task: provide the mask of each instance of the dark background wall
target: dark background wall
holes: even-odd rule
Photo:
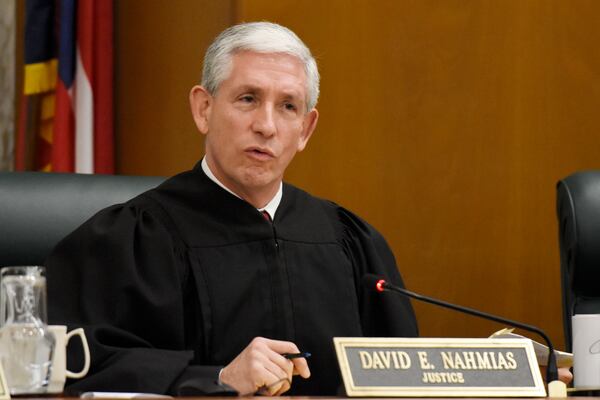
[[[543,327],[559,345],[562,341],[558,246],[554,204],[555,181],[579,169],[599,168],[600,98],[600,25],[600,2],[577,0],[436,1],[260,0],[199,1],[126,0],[116,2],[116,117],[119,173],[168,175],[191,167],[203,154],[202,142],[193,125],[187,102],[188,90],[199,80],[204,49],[224,27],[239,21],[268,20],[281,23],[297,31],[316,55],[322,75],[321,120],[311,143],[290,167],[286,179],[316,194],[337,201],[366,218],[385,235],[393,249],[407,285],[415,290]],[[500,326],[417,303],[416,307],[423,336],[487,336]]]

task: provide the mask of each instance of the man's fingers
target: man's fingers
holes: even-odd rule
[[[284,372],[290,380],[292,376],[294,371],[294,363],[290,360],[287,359],[279,353],[272,351],[268,353],[268,359],[272,364],[277,366],[280,370]],[[276,370],[270,371],[279,375]]]
[[[288,390],[289,390],[291,384],[293,371],[294,371],[293,363],[280,355],[275,353],[272,353],[269,358],[269,362],[264,364],[264,367],[273,375],[278,377],[284,384],[280,386],[278,386],[279,390],[277,392],[280,394]]]
[[[260,360],[259,364],[262,371],[259,375],[260,377],[257,386],[261,386],[258,392],[271,395],[279,395],[289,390],[291,384],[293,368],[293,363],[275,352],[269,351],[267,354],[263,353],[258,356]]]
[[[292,360],[294,367],[294,374],[300,375],[301,377],[305,378],[305,379],[310,377],[310,372],[307,361],[305,358],[297,358]]]
[[[274,393],[275,396],[279,396],[289,390],[291,386],[291,381],[290,381],[286,378],[284,379],[283,379],[281,383],[282,383],[278,390]]]
[[[290,360],[281,355],[289,352],[292,354],[301,352],[294,343],[290,342],[267,339],[265,339],[265,343],[273,352],[269,358],[283,369],[289,372],[290,381],[293,374],[294,375],[299,375],[305,378],[310,378],[310,371],[306,358],[295,358]],[[291,370],[290,367],[294,367]]]
[[[281,376],[271,371],[265,366],[262,376],[259,380],[257,393],[260,394],[267,394],[271,396],[275,395],[279,395],[289,390],[291,382],[286,376]],[[280,369],[279,373],[284,373]]]
[[[221,371],[220,380],[234,387],[239,392],[245,394],[256,392],[271,395],[279,395],[289,390],[293,375],[297,374],[306,378],[311,375],[305,358],[291,359],[286,358],[281,354],[290,353],[300,353],[295,343],[257,337],[253,339],[247,347],[231,362]]]
[[[558,379],[566,384],[569,384],[572,380],[573,379],[573,375],[569,369],[567,368],[558,368]]]

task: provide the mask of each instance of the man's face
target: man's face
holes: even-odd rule
[[[306,76],[302,63],[295,57],[284,54],[266,54],[243,51],[232,56],[232,67],[229,77],[222,82],[214,96],[210,96],[202,87],[192,89],[192,110],[194,111],[194,90],[201,91],[198,95],[202,98],[199,115],[193,114],[199,129],[206,137],[205,146],[207,161],[212,171],[219,180],[242,197],[254,196],[258,193],[275,193],[286,169],[296,153],[304,149],[316,124],[318,114],[316,110],[306,111]]]

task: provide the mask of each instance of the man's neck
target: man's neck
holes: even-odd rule
[[[205,157],[201,161],[201,166],[205,174],[214,182],[222,188],[233,195],[251,204],[260,211],[267,211],[273,220],[274,219],[275,213],[282,197],[282,183],[280,182],[277,190],[274,194],[270,193],[253,196],[246,193],[239,193],[225,185],[222,181],[217,178],[211,170]]]

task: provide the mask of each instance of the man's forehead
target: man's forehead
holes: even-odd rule
[[[250,65],[254,68],[275,68],[279,70],[286,71],[291,74],[295,75],[304,80],[306,79],[306,73],[302,61],[297,57],[293,55],[285,53],[265,53],[246,50],[235,52],[232,56],[232,68],[238,68],[246,65]]]
[[[248,51],[235,52],[232,58],[232,64],[228,76],[223,83],[227,82],[233,85],[259,89],[267,84],[273,84],[278,83],[291,95],[305,96],[307,79],[303,63],[295,56],[284,53],[263,53]]]
[[[232,58],[246,58],[250,57],[258,59],[267,60],[277,61],[282,60],[289,60],[301,66],[303,65],[302,60],[296,55],[285,52],[266,52],[250,50],[242,49],[241,50],[237,50],[232,53]]]

